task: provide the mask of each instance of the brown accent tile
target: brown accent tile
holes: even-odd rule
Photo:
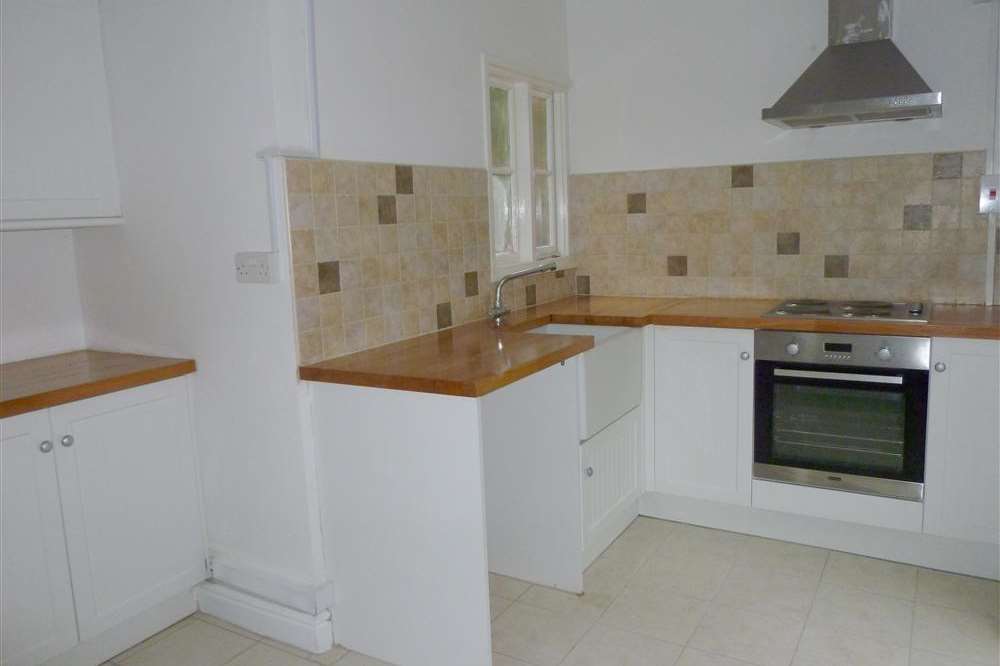
[[[391,195],[378,195],[377,199],[378,205],[378,216],[379,224],[397,224],[397,216],[396,197]]]
[[[577,295],[589,295],[591,287],[590,286],[590,276],[582,275],[578,275],[576,280],[577,284]]]
[[[555,272],[555,278],[561,278],[565,277],[565,271],[563,270],[558,270],[556,271]]]
[[[946,179],[961,178],[963,174],[963,157],[962,153],[938,153],[933,155],[933,179]]]
[[[686,276],[688,273],[688,257],[685,255],[672,255],[667,257],[667,272],[668,276]]]
[[[470,271],[464,273],[464,293],[466,297],[478,296],[479,292],[478,277],[478,273],[475,271]]]
[[[825,255],[824,260],[824,277],[829,278],[847,278],[849,273],[849,255]]]
[[[438,329],[445,328],[452,326],[452,306],[450,302],[438,303],[436,307],[437,327]]]
[[[627,212],[630,214],[642,214],[646,213],[646,193],[629,193],[627,196]]]
[[[326,294],[341,291],[340,266],[340,261],[326,261],[317,264],[318,271],[319,293]]]
[[[932,223],[932,212],[933,210],[931,205],[921,204],[923,205],[912,205],[904,206],[903,217],[903,230],[924,230],[931,229]]]
[[[777,232],[777,242],[776,247],[778,255],[796,255],[800,254],[800,232]]]
[[[527,285],[525,288],[525,303],[528,307],[536,305],[537,299],[537,294],[536,285]]]
[[[731,188],[746,188],[754,186],[754,165],[740,165],[731,167]]]
[[[413,181],[413,170],[412,166],[404,165],[395,165],[395,180],[396,188],[395,190],[397,194],[414,194]]]

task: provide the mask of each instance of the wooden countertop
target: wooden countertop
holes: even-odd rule
[[[86,350],[82,350],[0,365],[0,418],[16,415],[176,377],[195,372],[196,366],[193,360]]]
[[[472,397],[480,396],[594,347],[591,336],[565,336],[530,334],[527,330],[548,323],[630,326],[666,325],[899,335],[976,338],[1000,340],[1000,307],[933,305],[928,323],[766,318],[762,315],[778,304],[779,300],[694,298],[690,299],[578,296],[511,313],[501,330],[493,327],[489,321],[480,321],[299,368],[300,379]]]

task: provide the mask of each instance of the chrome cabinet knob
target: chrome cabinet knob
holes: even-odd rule
[[[51,441],[46,440],[39,443],[39,450],[43,453],[50,453],[53,449],[53,445]]]
[[[594,470],[592,466],[588,466],[585,470],[585,473],[587,477],[592,477],[594,474]]]
[[[945,371],[947,367],[945,363],[939,361],[934,364],[934,369],[935,371],[940,373]]]
[[[740,359],[745,361],[750,359],[750,353],[746,351],[744,351],[740,353]]]
[[[65,447],[71,447],[75,441],[73,435],[66,435],[61,438],[60,443]]]
[[[798,343],[793,341],[787,344],[785,348],[786,352],[790,355],[793,356],[799,355],[800,347]]]
[[[888,361],[892,359],[892,354],[891,350],[887,347],[883,346],[876,353],[877,359],[884,361]]]

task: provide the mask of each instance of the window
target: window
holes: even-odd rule
[[[486,148],[489,177],[490,214],[494,279],[511,272],[556,258],[561,267],[566,267],[568,248],[565,151],[565,92],[552,84],[486,62],[484,70],[487,130]]]

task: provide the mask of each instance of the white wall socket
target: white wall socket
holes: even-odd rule
[[[277,283],[277,252],[241,252],[235,254],[235,265],[237,282],[244,283]]]
[[[979,212],[982,214],[993,214],[1000,213],[1000,176],[996,175],[986,175],[981,178],[980,201]]]

